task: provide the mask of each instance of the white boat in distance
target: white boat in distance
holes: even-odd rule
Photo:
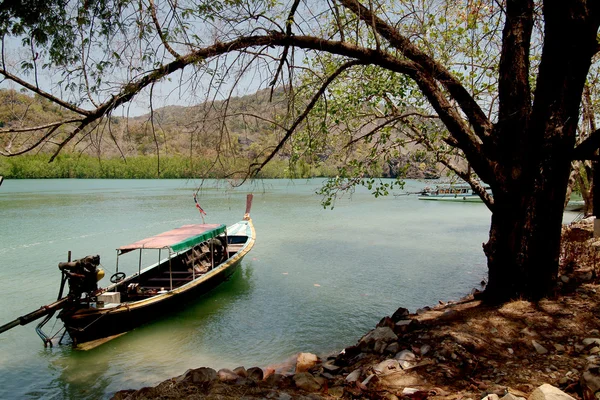
[[[436,186],[435,188],[425,187],[419,194],[419,200],[453,201],[456,202],[482,202],[482,199],[474,192],[470,186],[466,185],[445,185],[443,186]],[[487,192],[491,189],[486,188]]]
[[[444,185],[442,186],[436,186],[435,188],[425,187],[419,194],[419,200],[453,201],[454,202],[483,202],[479,195],[475,193],[471,187],[467,185]],[[584,207],[584,202],[581,200],[570,200],[565,208],[566,211],[581,211]],[[485,187],[486,191],[491,195],[491,191],[489,187]]]

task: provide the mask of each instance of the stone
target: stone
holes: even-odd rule
[[[397,353],[400,349],[400,346],[398,342],[394,342],[386,346],[384,353],[393,354]]]
[[[390,389],[400,389],[409,386],[415,386],[420,384],[419,379],[411,374],[401,371],[379,376],[379,384],[384,387]]]
[[[583,340],[583,344],[584,346],[595,345],[600,345],[600,338],[587,338]]]
[[[582,387],[588,388],[591,393],[593,394],[600,390],[600,377],[597,372],[592,371],[588,370],[583,372],[580,379],[580,383]]]
[[[431,350],[431,346],[427,344],[420,346],[420,353],[422,356],[427,354]]]
[[[348,375],[345,379],[345,381],[349,383],[354,382],[356,382],[360,377],[361,373],[361,369],[356,369]]]
[[[341,367],[336,365],[334,360],[327,360],[326,362],[322,363],[322,366],[323,370],[333,373],[335,373],[339,371]]]
[[[217,379],[217,373],[214,369],[205,367],[201,367],[201,368],[189,370],[186,374],[190,379],[193,383],[202,385],[203,384],[207,384],[212,382]]]
[[[301,372],[294,375],[293,378],[295,385],[300,389],[305,390],[311,392],[315,392],[321,390],[321,384],[317,381],[313,375],[307,372]]]
[[[522,329],[521,332],[523,334],[529,336],[537,336],[537,333],[533,331],[526,327],[527,328]]]
[[[380,322],[375,326],[378,327],[386,327],[386,326],[392,329],[394,328],[395,322],[389,317],[385,317],[380,320]]]
[[[235,373],[239,376],[244,378],[248,377],[248,375],[246,369],[242,366],[236,368],[232,371]]]
[[[373,346],[373,351],[374,353],[383,354],[388,345],[388,343],[384,341],[376,341]]]
[[[555,343],[554,346],[555,350],[558,352],[564,352],[566,350],[564,345]]]
[[[567,283],[568,283],[570,279],[569,278],[567,275],[561,275],[560,277],[560,281],[566,284]]]
[[[317,356],[311,353],[299,353],[297,357],[296,366],[296,372],[305,372],[309,370],[315,366],[319,361]]]
[[[415,366],[417,362],[415,354],[408,350],[403,350],[397,354],[394,358],[394,359],[398,360],[400,366],[404,369],[408,369]]]
[[[598,353],[600,352],[600,348],[599,346],[595,346],[590,349],[589,354],[593,355]]]
[[[536,341],[534,340],[531,341],[531,342],[534,348],[538,354],[544,354],[548,353],[548,350],[543,346]]]
[[[217,374],[219,381],[224,382],[234,382],[240,378],[236,373],[228,369],[220,369],[217,373]]]
[[[327,394],[335,398],[342,398],[344,394],[344,388],[341,386],[336,386],[329,388]]]
[[[496,394],[494,392],[483,397],[482,400],[500,400],[499,396]]]
[[[344,349],[335,357],[335,364],[343,367],[348,365],[350,360],[357,356],[361,353],[360,348],[357,346],[351,346]]]
[[[532,392],[528,398],[528,400],[576,400],[571,396],[557,388],[549,384],[543,384],[537,388]]]
[[[273,373],[268,376],[264,381],[268,386],[275,387],[286,387],[290,385],[289,378],[289,377],[277,373]]]
[[[503,396],[500,400],[525,400],[525,398],[523,397],[516,396],[516,395],[511,393],[507,393],[507,394]]]
[[[405,308],[401,307],[397,309],[391,317],[392,320],[396,322],[407,319],[407,318],[409,315],[409,310]]]
[[[252,367],[247,370],[247,377],[252,380],[256,382],[262,381],[264,378],[264,373],[262,369],[258,367]]]
[[[401,368],[399,362],[395,359],[389,359],[381,362],[375,366],[373,367],[373,371],[378,375],[391,373],[392,372],[396,372],[401,370]]]
[[[367,334],[359,341],[359,345],[361,349],[374,349],[377,342],[388,343],[398,340],[398,337],[391,328],[387,327],[380,327],[371,331]]]

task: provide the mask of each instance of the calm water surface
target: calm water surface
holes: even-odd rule
[[[338,201],[334,210],[323,210],[315,191],[323,180],[278,180],[257,182],[233,190],[223,183],[204,182],[198,198],[208,214],[206,223],[234,223],[242,218],[247,191],[255,194],[252,214],[257,233],[257,244],[232,279],[187,308],[85,353],[63,346],[45,349],[34,330],[36,323],[18,327],[0,335],[0,398],[96,399],[109,397],[117,390],[152,385],[196,367],[226,368],[282,365],[297,353],[306,350],[323,356],[353,344],[385,315],[390,315],[400,306],[414,309],[463,296],[486,276],[485,259],[480,245],[487,240],[490,214],[484,205],[419,201],[415,195],[375,199],[365,190],[358,190],[352,197]],[[69,249],[75,258],[99,253],[108,277],[115,271],[116,247],[188,223],[201,223],[191,195],[200,182],[177,180],[6,180],[0,188],[0,325],[56,300],[60,281],[58,263],[66,260]],[[413,191],[426,184],[408,181],[405,190]],[[61,325],[51,320],[45,331],[57,332]],[[119,266],[128,273],[136,271],[137,265]],[[99,286],[107,286],[106,277]]]

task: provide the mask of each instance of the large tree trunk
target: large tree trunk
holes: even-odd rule
[[[488,259],[489,278],[485,293],[486,299],[491,302],[500,302],[516,298],[539,299],[549,294],[553,289],[558,270],[558,262],[564,199],[569,169],[564,167],[566,173],[548,177],[540,174],[530,187],[522,187],[510,192],[494,192],[495,207],[492,216],[489,241],[484,246],[484,251]]]
[[[491,161],[494,165],[494,182],[489,182],[494,196],[490,240],[483,246],[488,259],[489,278],[485,294],[490,301],[502,301],[514,298],[538,299],[551,293],[557,276],[562,217],[571,161],[570,149],[574,148],[576,127],[584,85],[593,55],[597,50],[596,38],[600,16],[598,3],[587,0],[544,1],[544,44],[533,104],[523,100],[526,88],[514,93],[507,91],[501,99],[499,122],[495,125],[496,155]],[[500,68],[506,71],[527,69],[522,57],[511,56],[510,51]],[[508,2],[507,17],[518,19],[532,10],[521,7],[532,2]],[[500,74],[502,83],[510,89],[510,73]],[[518,33],[519,23],[506,24]],[[505,39],[510,39],[510,35],[505,34]]]

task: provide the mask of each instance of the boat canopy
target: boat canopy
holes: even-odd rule
[[[178,252],[194,246],[200,243],[215,237],[225,232],[226,228],[225,224],[193,224],[191,225],[185,225],[180,227],[136,242],[128,245],[117,248],[118,255],[120,255],[138,249],[163,249],[168,248],[174,252]]]

